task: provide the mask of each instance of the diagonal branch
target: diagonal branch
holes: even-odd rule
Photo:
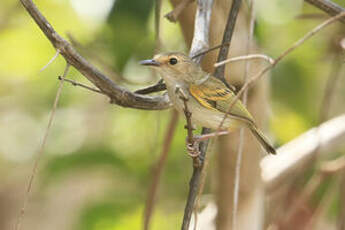
[[[233,0],[232,4],[227,22],[224,32],[223,37],[222,44],[229,44],[231,43],[231,39],[235,28],[235,25],[238,14],[241,4],[242,0]],[[224,61],[227,58],[230,46],[222,46],[220,49],[219,54],[217,59],[217,63]],[[220,79],[225,82],[224,75],[225,67],[224,65],[217,68],[216,69],[214,75],[216,78]]]
[[[56,32],[52,26],[40,12],[33,2],[30,0],[20,0],[22,4],[45,35],[70,65],[74,67],[90,81],[110,98],[112,103],[125,107],[150,110],[160,110],[165,109],[171,106],[170,102],[167,95],[159,96],[149,96],[136,94],[131,92],[124,88],[117,85],[109,78],[92,65],[85,59],[64,39]]]
[[[294,175],[300,175],[298,172],[304,168],[309,163],[311,163],[317,154],[325,154],[344,147],[345,139],[345,115],[342,115],[323,123],[319,126],[311,129],[290,142],[277,149],[277,155],[273,157],[271,156],[267,156],[261,161],[262,177],[266,188],[271,191],[283,184],[286,184],[288,180],[292,180]]]
[[[307,2],[312,5],[313,5],[326,13],[331,16],[334,16],[345,11],[345,9],[329,0],[304,0]],[[345,23],[345,19],[344,18],[339,20],[340,21],[343,23]]]

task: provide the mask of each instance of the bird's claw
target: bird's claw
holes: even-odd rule
[[[199,142],[194,141],[191,143],[187,141],[186,147],[188,152],[188,155],[192,157],[193,158],[195,158],[199,156],[200,155],[199,146]]]

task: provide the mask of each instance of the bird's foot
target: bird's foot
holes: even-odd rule
[[[186,146],[189,157],[190,155],[193,158],[195,158],[199,156],[200,154],[199,148],[199,144],[200,142],[192,140],[194,141],[191,142],[187,140]]]

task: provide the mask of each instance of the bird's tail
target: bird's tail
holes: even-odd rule
[[[254,125],[250,125],[249,127],[251,131],[256,138],[260,143],[262,146],[267,152],[268,153],[272,154],[276,154],[276,150],[274,148],[269,142],[268,140],[260,130]]]

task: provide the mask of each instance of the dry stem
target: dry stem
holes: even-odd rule
[[[67,75],[70,65],[67,63],[61,80],[59,85],[51,112],[46,130],[45,131],[41,144],[38,151],[36,160],[35,160],[31,175],[30,176],[25,194],[24,195],[24,200],[22,208],[16,222],[16,224],[14,228],[16,230],[20,230],[21,226],[21,222],[25,214],[26,207],[29,200],[30,194],[31,192],[34,179],[37,173],[38,165],[41,158],[44,152],[47,140],[52,123],[54,119],[56,110],[61,94],[63,86],[64,80]]]

